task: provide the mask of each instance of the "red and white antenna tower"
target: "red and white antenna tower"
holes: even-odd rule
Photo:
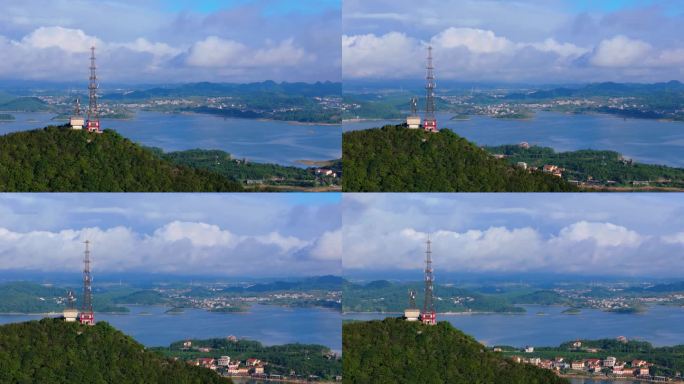
[[[433,287],[434,280],[431,255],[432,255],[431,246],[431,241],[429,235],[426,244],[426,256],[425,263],[426,261],[425,273],[425,295],[423,309],[421,316],[421,320],[423,324],[433,325],[436,324],[436,313],[434,303],[434,285]]]
[[[436,86],[434,74],[434,69],[432,61],[432,48],[430,45],[428,48],[427,67],[426,65],[427,72],[426,79],[426,108],[424,122],[424,130],[431,132],[436,132],[438,131],[435,113],[434,90]]]
[[[90,251],[89,246],[90,242],[86,239],[85,244],[84,264],[83,277],[83,299],[81,311],[79,317],[79,321],[81,324],[94,325],[95,323],[92,301],[92,279],[90,269]]]
[[[91,58],[90,73],[88,89],[89,89],[89,103],[87,121],[86,127],[89,132],[101,133],[98,108],[97,103],[97,92],[98,86],[96,72],[95,53],[95,49],[94,45],[91,49]]]

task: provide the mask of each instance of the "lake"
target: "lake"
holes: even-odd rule
[[[327,125],[307,125],[278,121],[228,118],[206,114],[179,114],[139,111],[131,120],[102,119],[102,127],[114,129],[123,136],[143,145],[163,148],[166,152],[190,149],[219,149],[230,153],[236,158],[246,158],[252,162],[273,163],[303,167],[297,160],[327,160],[341,158],[341,126]],[[13,113],[17,120],[9,122],[0,122],[0,134],[39,128],[49,125],[62,125],[65,121],[52,121],[53,113]]]
[[[591,309],[583,309],[579,315],[569,315],[560,313],[566,308],[555,306],[542,306],[526,305],[526,314],[456,314],[452,315],[438,314],[438,320],[446,320],[459,329],[486,345],[508,345],[517,347],[532,346],[557,346],[564,342],[579,339],[590,339],[613,338],[620,336],[625,336],[630,339],[638,339],[650,342],[656,346],[664,346],[684,344],[684,308],[663,306],[650,306],[647,312],[640,314],[617,314]],[[389,315],[373,313],[363,314],[343,314],[344,319],[370,320],[400,315]]]
[[[172,342],[191,338],[195,339],[222,338],[233,335],[239,338],[246,338],[259,341],[267,345],[273,345],[291,343],[304,343],[324,345],[336,351],[341,351],[341,317],[339,312],[321,308],[291,308],[261,305],[253,305],[248,313],[214,313],[197,309],[186,309],[182,314],[165,314],[168,308],[159,306],[130,306],[130,314],[110,314],[96,313],[96,320],[103,320],[147,346],[167,346]],[[42,315],[0,315],[0,324],[33,320],[39,320]]]
[[[473,116],[468,120],[450,120],[451,114],[437,113],[439,128],[448,128],[479,145],[491,145],[516,144],[525,141],[533,145],[551,147],[558,151],[569,151],[582,149],[613,150],[642,163],[659,164],[680,167],[684,167],[684,122],[672,122],[649,119],[627,119],[605,114],[566,114],[551,112],[537,112],[533,119],[499,119],[486,116]],[[343,122],[343,132],[400,123],[400,121],[377,121]]]

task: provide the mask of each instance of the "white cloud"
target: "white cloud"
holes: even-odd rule
[[[604,67],[625,67],[634,65],[639,66],[644,64],[651,58],[651,54],[653,49],[651,45],[643,41],[636,39],[631,39],[623,35],[619,35],[612,38],[601,41],[596,48],[594,53],[590,60],[593,65]]]
[[[508,228],[501,226],[461,231],[439,230],[431,233],[434,265],[437,270],[455,272],[507,272],[553,271],[557,273],[601,273],[609,275],[662,274],[662,265],[673,264],[679,257],[662,243],[684,245],[684,233],[660,239],[640,234],[623,226],[607,223],[581,221],[563,227],[554,235],[545,236],[533,227]],[[385,232],[374,229],[372,224],[360,222],[344,226],[344,248],[343,267],[353,270],[375,270],[410,269],[419,271],[424,261],[424,243],[429,233],[410,228]],[[684,272],[681,263],[668,269],[668,275]],[[645,253],[654,259],[649,265],[643,264]]]
[[[609,223],[599,223],[582,221],[563,228],[560,232],[556,240],[560,241],[577,242],[589,240],[594,242],[600,247],[616,247],[620,246],[633,247],[640,245],[645,239],[637,233],[624,227]]]
[[[290,38],[280,42],[279,44],[265,48],[257,50],[252,57],[248,58],[253,66],[270,66],[274,65],[285,66],[295,66],[305,62],[312,62],[315,58],[314,54],[309,54],[303,49],[294,45],[294,39]]]
[[[174,221],[158,229],[154,232],[154,236],[163,242],[173,242],[187,240],[191,242],[193,246],[202,247],[222,246],[231,248],[235,246],[239,240],[235,235],[228,231],[221,230],[218,226],[204,223],[198,223]]]
[[[560,43],[552,38],[546,38],[543,42],[539,43],[533,43],[528,45],[540,51],[545,52],[552,52],[562,57],[578,57],[590,51],[589,49],[581,47],[571,43]]]
[[[283,234],[277,231],[253,235],[240,235],[215,225],[199,222],[174,221],[158,228],[150,234],[143,234],[126,227],[69,229],[57,231],[39,231],[17,232],[0,227],[0,269],[22,269],[52,271],[79,271],[82,259],[83,243],[87,238],[91,243],[94,273],[101,273],[137,270],[143,272],[202,273],[214,275],[269,276],[303,275],[339,273],[340,255],[340,243],[335,232],[326,232],[314,239],[304,239]]]
[[[661,237],[663,242],[667,243],[668,244],[680,244],[684,245],[684,232],[680,232],[670,235],[665,235]]]
[[[493,31],[470,28],[457,28],[451,27],[439,33],[431,39],[431,44],[437,48],[450,49],[461,47],[465,47],[470,51],[476,53],[491,53],[508,51],[514,49],[515,45],[509,40],[503,37],[497,37]]]
[[[285,39],[278,44],[259,49],[253,49],[237,41],[223,39],[215,36],[211,36],[196,43],[191,47],[186,61],[189,65],[201,67],[244,67],[295,66],[305,62],[312,61],[315,57],[301,48],[296,46],[293,39]]]
[[[124,43],[116,43],[111,45],[114,47],[120,47],[128,49],[135,52],[149,53],[157,57],[173,57],[183,52],[183,50],[179,48],[173,47],[167,44],[158,42],[154,43],[144,38],[138,38],[132,42]]]
[[[337,230],[335,231],[327,231],[320,236],[310,253],[313,258],[324,260],[335,260],[340,261],[342,258],[342,251],[343,247],[342,240],[342,230]]]
[[[390,32],[380,36],[374,34],[352,35],[342,35],[343,63],[343,76],[354,78],[421,76],[424,66],[427,45],[432,45],[434,49],[435,64],[440,78],[476,79],[473,75],[486,77],[488,73],[496,73],[500,76],[508,76],[518,81],[524,76],[538,75],[537,67],[543,71],[558,70],[558,63],[567,63],[589,52],[590,49],[549,38],[541,42],[530,43],[524,42],[515,42],[490,30],[474,28],[461,28],[449,27],[436,34],[425,42],[400,32]]]
[[[342,57],[343,75],[351,77],[368,77],[388,75],[393,76],[400,76],[413,73],[423,67],[424,52],[420,48],[420,43],[415,39],[408,37],[405,33],[391,32],[381,36],[370,34],[350,36],[342,35]]]
[[[236,41],[223,39],[215,36],[209,36],[205,40],[195,43],[191,48],[187,60],[188,65],[203,67],[221,67],[242,61],[248,50],[246,46]]]
[[[86,35],[81,29],[73,29],[56,26],[57,27],[40,27],[22,39],[21,44],[34,48],[40,49],[49,48],[58,48],[67,52],[76,53],[88,52],[92,46],[101,47],[103,44],[101,40],[95,37]]]

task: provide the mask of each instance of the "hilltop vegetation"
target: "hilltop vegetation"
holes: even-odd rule
[[[153,192],[157,191],[202,192],[218,191],[225,192],[242,190],[242,186],[238,183],[211,172],[174,164],[159,158],[156,154],[109,130],[101,134],[94,134],[51,126],[45,129],[13,133],[0,137],[0,190],[5,191],[40,192],[77,191],[98,191],[115,192],[122,191]]]
[[[147,351],[144,346],[104,322],[99,322],[94,326],[85,326],[75,323],[67,323],[59,319],[42,319],[44,320],[11,324],[0,326],[0,383],[102,383],[177,383],[181,384],[232,383],[227,379],[223,379],[208,369],[190,366],[183,362],[167,359],[156,353]]]
[[[421,130],[413,130],[400,126],[389,125],[382,128],[347,132],[343,134],[343,164],[345,175],[343,182],[343,191],[354,192],[452,192],[460,191],[483,192],[507,191],[524,192],[553,192],[572,191],[576,189],[560,178],[536,172],[531,173],[509,165],[506,161],[493,158],[489,153],[449,130],[442,130],[438,133],[428,133]]]
[[[428,326],[415,322],[409,322],[399,319],[388,318],[382,321],[356,322],[343,324],[344,383],[414,383],[435,384],[439,383],[464,384],[563,384],[568,383],[551,372],[529,365],[519,364],[490,351],[471,337],[454,328],[447,322],[441,322],[434,326]]]

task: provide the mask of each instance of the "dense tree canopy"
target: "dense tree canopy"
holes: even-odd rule
[[[368,383],[383,384],[408,383],[439,384],[443,383],[458,384],[557,384],[568,383],[550,371],[529,365],[516,363],[488,350],[471,337],[455,329],[447,322],[441,322],[434,326],[428,326],[415,322],[408,322],[401,319],[388,318],[382,321],[356,322],[343,324],[343,347],[344,383]]]
[[[182,192],[242,191],[241,185],[215,173],[173,164],[112,131],[107,130],[102,135],[51,126],[44,129],[13,133],[0,137],[0,191],[29,191],[33,192],[52,191],[70,191],[115,192],[122,191],[153,192],[157,191]]]
[[[191,366],[183,362],[170,360],[154,352],[147,351],[144,346],[104,322],[99,322],[94,326],[86,326],[75,323],[67,323],[60,319],[46,319],[0,326],[0,383],[50,383],[54,384],[69,383],[175,383],[184,384],[231,383],[230,379],[224,379],[208,369]]]
[[[408,129],[403,126],[386,126],[382,128],[347,132],[343,134],[343,164],[345,175],[343,182],[343,191],[356,192],[372,191],[381,192],[447,192],[464,191],[481,192],[510,191],[521,192],[572,191],[575,187],[556,177],[536,172],[531,173],[509,165],[503,160],[495,159],[485,151],[449,130],[443,130],[435,134],[422,131]]]

